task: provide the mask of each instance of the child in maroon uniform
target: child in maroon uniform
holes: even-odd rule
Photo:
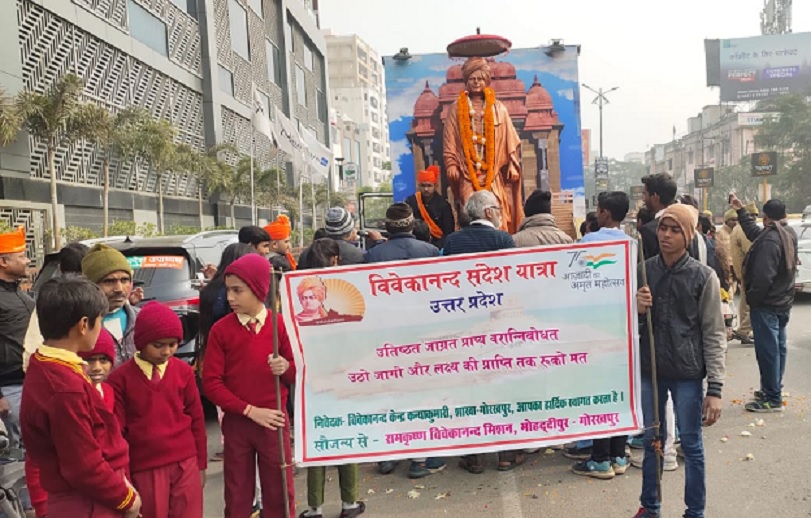
[[[40,330],[45,342],[31,358],[24,385],[21,409],[21,426],[28,454],[40,470],[41,485],[48,494],[48,512],[55,517],[86,518],[134,518],[140,515],[141,498],[126,479],[129,461],[128,447],[121,434],[118,423],[83,370],[83,363],[77,352],[92,350],[102,328],[101,318],[107,311],[107,300],[96,285],[86,279],[66,276],[48,281],[41,289],[37,303]]]
[[[115,410],[121,424],[124,436],[130,446],[130,464],[133,483],[143,498],[143,518],[203,518],[203,488],[207,463],[206,433],[203,412],[194,372],[189,365],[173,357],[183,336],[182,325],[179,318],[171,309],[153,301],[142,308],[135,322],[134,337],[137,354],[110,375],[109,382],[114,389],[116,401]]]
[[[228,300],[233,312],[217,322],[210,331],[203,374],[203,386],[206,396],[225,411],[222,426],[225,439],[224,452],[225,518],[242,518],[251,516],[257,460],[261,484],[264,518],[284,517],[284,503],[279,448],[283,446],[287,459],[291,459],[288,417],[284,410],[278,412],[274,375],[281,376],[281,400],[284,408],[289,386],[295,382],[295,369],[290,343],[281,316],[277,320],[280,357],[273,359],[273,325],[264,303],[269,291],[270,265],[267,259],[255,254],[249,254],[230,264],[225,273]],[[290,504],[290,516],[295,514],[292,466],[287,466],[287,492]],[[279,443],[277,430],[281,426],[284,431],[283,445]]]
[[[113,366],[115,355],[115,343],[111,334],[106,330],[102,328],[94,348],[91,352],[81,351],[77,354],[87,363],[86,374],[99,392],[108,410],[113,413],[115,400],[113,389],[105,382]],[[38,517],[47,517],[47,493],[42,487],[40,480],[40,469],[34,463],[29,455],[25,462],[26,483],[28,487],[32,505]]]

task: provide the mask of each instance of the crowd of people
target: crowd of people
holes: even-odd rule
[[[144,293],[133,289],[133,270],[124,254],[106,245],[70,244],[58,253],[60,274],[42,285],[36,303],[18,287],[29,266],[23,228],[0,237],[0,412],[14,441],[25,441],[27,481],[35,516],[90,517],[202,518],[208,454],[203,408],[193,368],[172,356],[183,339],[182,323],[172,310],[154,301],[138,307]],[[786,328],[793,300],[798,238],[786,223],[785,205],[774,198],[765,204],[762,228],[756,224],[757,207],[743,205],[733,194],[720,231],[689,196],[677,197],[676,184],[666,173],[644,177],[644,206],[636,214],[640,239],[639,290],[636,296],[639,325],[644,431],[639,437],[619,436],[563,446],[575,474],[608,480],[634,465],[642,469],[641,507],[636,518],[660,517],[657,482],[662,470],[677,470],[680,455],[685,465],[685,517],[703,518],[706,498],[702,428],[720,419],[728,338],[755,345],[761,385],[745,408],[752,412],[780,412],[784,408],[781,393],[786,361]],[[524,217],[512,235],[500,229],[504,209],[491,191],[476,191],[456,211],[437,191],[438,169],[418,173],[419,191],[404,202],[391,204],[386,213],[385,234],[369,232],[365,251],[358,246],[354,218],[344,207],[329,208],[317,239],[296,258],[291,253],[289,220],[283,215],[265,227],[250,226],[239,229],[239,242],[226,247],[219,265],[204,265],[207,282],[200,295],[199,361],[203,393],[219,410],[223,449],[211,460],[223,462],[225,517],[296,515],[290,442],[296,366],[276,291],[283,273],[291,271],[573,243],[575,238],[559,229],[552,214],[551,192],[532,192],[521,207]],[[605,192],[581,229],[581,243],[634,239],[622,229],[631,205],[624,192]],[[293,317],[304,326],[340,317],[324,309],[325,286],[312,283],[296,291],[303,310]],[[359,466],[349,464],[338,469],[343,518],[358,517],[367,509],[359,497]],[[321,467],[307,469],[307,508],[298,516],[316,518],[323,516],[325,470]],[[422,479],[446,468],[446,458],[412,458],[407,476]],[[524,463],[531,450],[498,451],[498,471],[509,471]],[[464,455],[457,464],[472,475],[484,472],[483,455]],[[381,461],[377,467],[383,475],[396,471],[396,461]],[[737,329],[728,306],[739,291]]]

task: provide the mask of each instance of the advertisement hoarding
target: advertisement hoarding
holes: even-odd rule
[[[760,152],[751,155],[752,173],[752,177],[762,177],[777,175],[777,163],[778,157],[776,152]]]
[[[694,170],[694,186],[697,188],[704,188],[713,187],[714,183],[714,168],[710,167],[705,168],[699,168]]]
[[[738,102],[759,100],[785,94],[803,92],[811,82],[811,33],[794,33],[733,39],[724,39],[720,41],[720,84],[722,102]]]

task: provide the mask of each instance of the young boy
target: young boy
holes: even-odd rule
[[[91,352],[80,351],[78,355],[86,362],[86,374],[99,392],[108,410],[113,413],[115,400],[113,389],[105,382],[111,371],[115,356],[115,343],[111,334],[102,328],[94,348]],[[41,485],[39,468],[33,461],[29,455],[25,462],[26,481],[31,499],[31,503],[38,518],[47,516],[47,503],[48,495]],[[37,321],[37,334],[39,334],[39,325]]]
[[[203,488],[207,463],[207,449],[204,416],[194,372],[190,366],[173,356],[184,334],[180,319],[171,309],[156,302],[152,302],[143,307],[136,321],[134,335],[137,354],[109,376],[109,383],[114,388],[116,401],[115,412],[121,424],[123,434],[130,446],[130,464],[133,483],[143,498],[143,516],[150,518],[203,518]]]
[[[48,318],[40,318],[40,329],[45,342],[31,358],[24,385],[21,413],[21,425],[28,454],[41,471],[41,485],[48,494],[48,512],[55,517],[88,518],[134,518],[140,515],[141,499],[127,479],[129,460],[128,448],[114,414],[108,410],[90,380],[84,373],[78,352],[92,350],[102,329],[101,318],[107,313],[108,303],[98,287],[85,278],[62,277],[48,281],[40,291],[37,303],[37,313]]]
[[[290,239],[291,231],[291,224],[289,218],[283,214],[278,216],[276,220],[264,227],[270,238],[270,252],[269,259],[274,271],[288,272],[296,269],[297,264],[293,256],[290,251],[291,247]]]
[[[225,276],[228,297],[233,313],[219,320],[212,328],[208,339],[203,379],[204,394],[225,412],[222,427],[225,438],[224,453],[225,506],[224,517],[229,518],[243,518],[251,515],[257,460],[261,482],[265,518],[278,518],[284,515],[284,496],[281,479],[279,448],[283,446],[287,460],[291,461],[290,442],[287,413],[278,410],[274,376],[281,376],[281,402],[286,402],[289,386],[295,382],[295,367],[290,342],[281,316],[277,317],[279,357],[273,358],[273,326],[264,304],[269,292],[270,262],[257,254],[249,254],[238,259],[226,269]],[[294,515],[295,499],[292,468],[287,466],[287,490],[290,506],[290,516]],[[283,445],[279,444],[277,429],[284,427]]]

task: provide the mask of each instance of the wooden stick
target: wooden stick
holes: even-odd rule
[[[278,359],[279,355],[278,320],[278,288],[276,278],[276,271],[272,268],[270,277],[271,299],[271,309],[273,345],[273,357]],[[277,430],[278,434],[279,449],[283,495],[284,499],[284,514],[285,518],[291,518],[289,496],[288,492],[287,463],[284,439],[284,430],[280,426]],[[281,384],[280,380],[280,376],[275,376],[275,385],[277,410],[284,413],[280,389]]]
[[[658,500],[661,504],[662,498],[661,480],[662,472],[661,468],[662,458],[660,454],[664,446],[661,442],[659,404],[658,375],[656,361],[656,356],[652,318],[652,308],[648,308],[646,312],[646,316],[651,362],[651,374],[653,390],[654,410],[654,443],[659,442],[659,451],[655,451],[656,463],[656,483]],[[641,266],[642,287],[649,287],[647,279],[646,262],[642,239],[638,238],[638,244]],[[675,433],[675,431],[670,431],[670,433]]]

